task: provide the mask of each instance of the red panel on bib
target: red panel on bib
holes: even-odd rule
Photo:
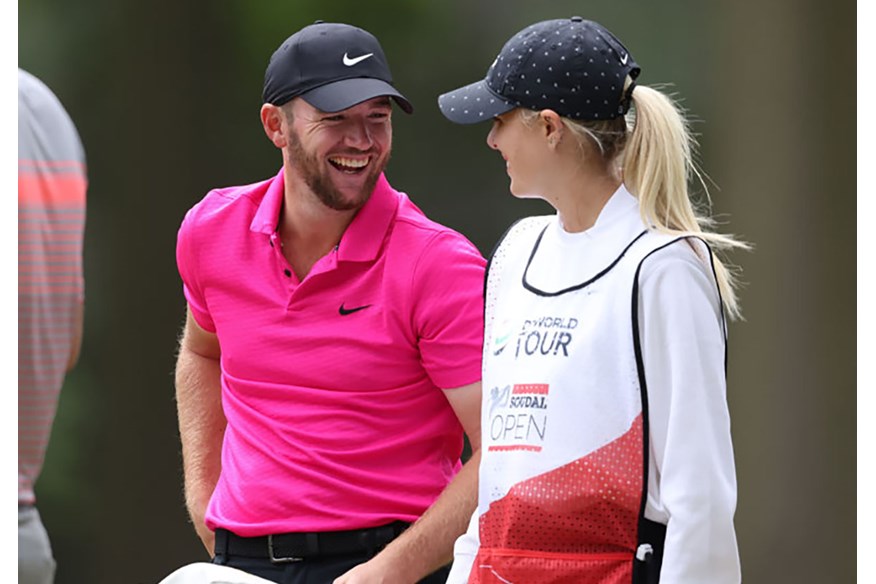
[[[533,584],[570,582],[597,583],[630,582],[633,556],[636,547],[638,518],[642,492],[642,416],[638,415],[625,435],[588,455],[556,469],[516,484],[505,497],[493,503],[480,520],[481,550],[473,566],[471,582],[509,582]]]

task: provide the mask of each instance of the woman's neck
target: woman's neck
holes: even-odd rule
[[[603,208],[622,183],[621,179],[608,172],[597,173],[587,172],[578,172],[558,185],[552,200],[548,200],[557,210],[562,224],[565,231],[573,233],[581,232],[591,228],[596,222]]]

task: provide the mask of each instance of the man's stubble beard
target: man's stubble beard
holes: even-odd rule
[[[297,135],[294,131],[289,131],[288,136],[287,154],[305,183],[324,205],[334,210],[345,211],[358,209],[366,203],[370,197],[381,174],[389,161],[389,155],[378,165],[371,169],[362,189],[354,199],[349,200],[336,188],[328,174],[328,171],[323,169],[321,162],[316,156],[306,151]]]

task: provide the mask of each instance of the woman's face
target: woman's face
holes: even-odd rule
[[[506,162],[506,170],[511,181],[510,190],[513,195],[519,198],[544,198],[543,188],[547,148],[545,139],[537,129],[537,124],[525,124],[518,108],[494,118],[493,125],[487,137],[487,144],[498,151]]]

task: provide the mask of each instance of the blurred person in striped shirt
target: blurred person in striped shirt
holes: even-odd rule
[[[48,584],[54,580],[55,564],[48,536],[35,505],[34,485],[41,471],[62,385],[67,373],[77,361],[81,344],[84,294],[83,249],[87,179],[84,152],[77,130],[58,98],[45,84],[28,72],[18,69],[18,156],[18,416],[19,584]]]

